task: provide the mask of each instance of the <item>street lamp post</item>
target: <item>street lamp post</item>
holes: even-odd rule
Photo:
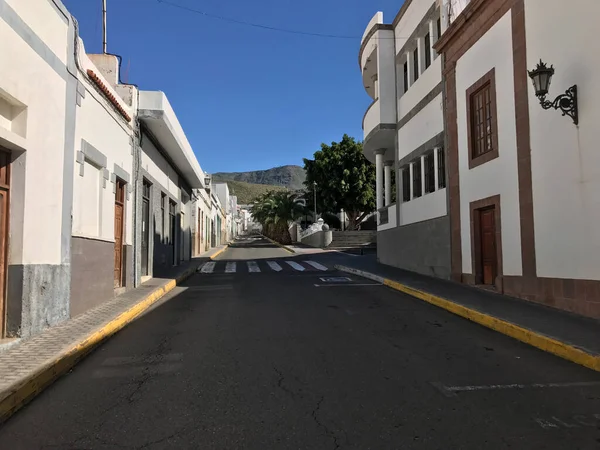
[[[316,181],[313,182],[314,188],[314,223],[318,222],[317,221],[317,214],[316,197],[316,189],[317,185]]]

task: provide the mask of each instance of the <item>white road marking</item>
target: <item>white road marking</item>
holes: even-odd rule
[[[323,285],[319,284],[314,284],[315,287],[342,287],[363,286],[383,286],[383,284],[376,283],[372,283],[370,284],[327,284]]]
[[[296,270],[299,271],[304,271],[305,269],[303,266],[294,261],[286,261],[286,263]]]
[[[212,273],[216,265],[216,263],[212,261],[211,261],[204,264],[201,269],[201,273]]]
[[[227,262],[225,270],[225,273],[235,273],[236,271],[236,262]]]
[[[254,273],[261,272],[261,271],[256,262],[254,261],[248,261],[247,263],[248,269],[250,273]]]
[[[278,272],[282,270],[282,268],[277,262],[273,261],[267,261],[267,263],[271,269]]]
[[[459,386],[446,386],[438,382],[430,383],[448,396],[454,396],[456,392],[469,392],[478,391],[503,390],[518,389],[516,390],[529,389],[554,388],[592,387],[600,386],[600,381],[591,381],[589,382],[575,382],[553,383],[514,384],[496,385],[481,385]]]
[[[322,271],[326,271],[328,270],[327,267],[326,267],[322,265],[317,262],[313,261],[304,261],[304,263],[308,264],[317,269]]]

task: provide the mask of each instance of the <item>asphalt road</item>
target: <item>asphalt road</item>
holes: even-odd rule
[[[0,449],[110,449],[114,448],[175,449],[507,449],[600,449],[600,375],[518,342],[368,280],[351,276],[349,281],[327,279],[347,276],[330,269],[332,258],[294,256],[261,240],[242,242],[222,254],[212,273],[198,273],[170,294],[152,310],[111,339],[0,428]],[[310,269],[307,260],[320,261],[330,270]],[[221,269],[229,262],[236,262],[237,271],[227,274]],[[261,272],[249,272],[247,260],[257,261]],[[272,270],[267,261],[277,261],[282,271]],[[303,272],[287,263],[288,259],[303,266]]]

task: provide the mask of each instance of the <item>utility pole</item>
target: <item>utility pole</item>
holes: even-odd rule
[[[316,181],[313,182],[314,188],[314,223],[317,223],[317,213],[316,196],[316,191],[317,185]]]
[[[103,32],[103,53],[107,55],[107,14],[106,10],[107,10],[106,4],[107,0],[102,0],[102,6]]]

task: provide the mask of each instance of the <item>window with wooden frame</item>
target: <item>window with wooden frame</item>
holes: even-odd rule
[[[427,33],[424,39],[425,55],[425,68],[427,69],[431,64],[431,37],[429,33]]]
[[[422,193],[422,185],[421,162],[420,158],[413,163],[413,198],[421,197]]]
[[[497,118],[496,92],[495,83],[495,69],[492,69],[466,91],[468,136],[469,168],[471,169],[498,157],[499,156],[498,141]]]
[[[437,157],[438,161],[438,188],[441,189],[446,187],[446,175],[445,160],[445,156],[444,147],[438,149]]]
[[[418,47],[414,49],[413,56],[413,69],[414,81],[417,81],[419,77],[419,56]]]
[[[436,188],[435,183],[435,167],[434,152],[429,152],[431,153],[426,154],[424,159],[425,165],[425,193],[430,193],[434,192]]]
[[[402,169],[402,190],[403,202],[407,202],[410,201],[411,197],[410,188],[410,171],[408,166]]]

